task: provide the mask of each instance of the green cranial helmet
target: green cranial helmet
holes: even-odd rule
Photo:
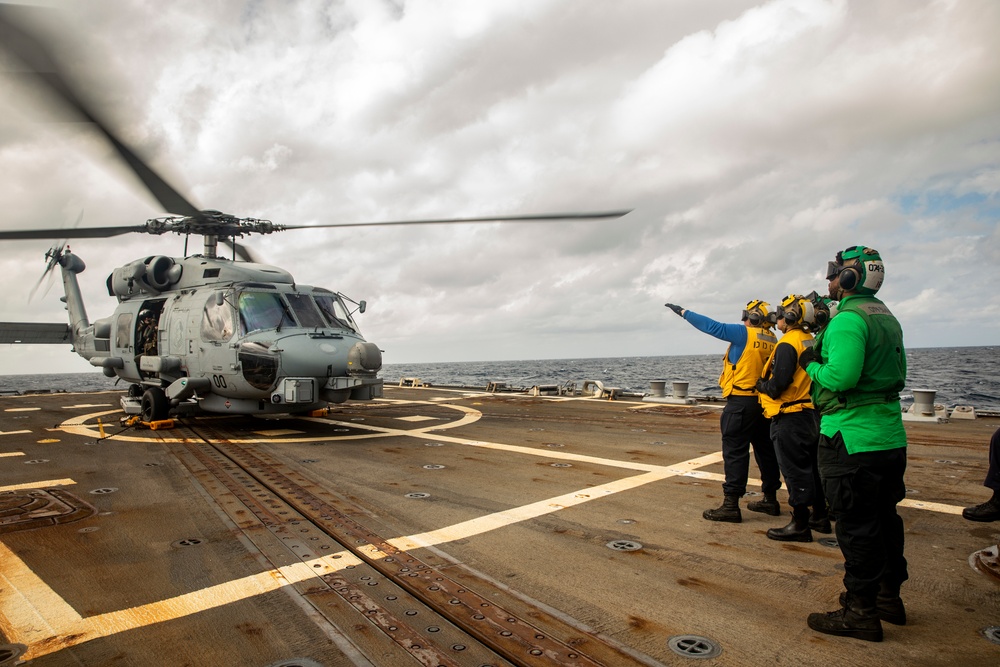
[[[863,294],[876,294],[884,281],[885,273],[884,264],[878,251],[869,247],[859,245],[850,247],[838,253],[835,262],[829,262],[827,276],[831,280],[838,275],[840,279],[839,285],[843,290]]]

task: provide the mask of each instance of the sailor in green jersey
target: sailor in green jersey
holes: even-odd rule
[[[905,383],[906,363],[901,327],[888,308],[874,296],[884,280],[884,265],[878,252],[860,245],[841,252],[828,268],[830,298],[839,301],[836,315],[816,339],[814,347],[800,355],[799,362],[812,381],[812,400],[821,414],[818,465],[830,511],[835,516],[837,539],[845,560],[844,593],[840,596],[841,610],[809,615],[808,625],[818,632],[881,642],[883,635],[880,620],[905,625],[905,611],[900,595],[900,585],[908,578],[902,521],[895,506],[905,495],[906,439],[898,396]]]

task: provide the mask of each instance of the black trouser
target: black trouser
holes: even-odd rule
[[[1000,491],[1000,428],[992,436],[989,447],[989,468],[983,485],[995,491]]]
[[[754,457],[760,470],[763,493],[774,494],[781,486],[779,467],[769,432],[770,420],[763,417],[763,411],[756,396],[729,396],[720,420],[725,480],[723,487],[724,495],[745,495],[749,471],[749,455],[751,442],[753,446]]]
[[[821,484],[816,463],[818,440],[818,423],[815,410],[807,409],[802,411],[778,414],[771,418],[770,435],[774,444],[775,454],[789,494],[789,503],[792,507],[801,506],[814,506],[822,501]]]
[[[874,599],[883,583],[888,591],[895,592],[908,577],[906,560],[903,555],[904,543],[903,523],[896,511],[896,504],[905,497],[904,473],[906,466],[906,448],[848,454],[839,431],[833,438],[819,436],[818,461],[824,491],[832,514],[836,520],[836,536],[845,561],[844,585],[849,593],[862,598]]]

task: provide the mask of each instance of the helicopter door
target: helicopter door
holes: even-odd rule
[[[135,380],[139,379],[138,369],[136,365],[133,340],[134,328],[133,329],[134,315],[130,312],[123,312],[118,315],[115,323],[114,354],[122,359],[123,367],[119,374],[123,378]]]
[[[231,344],[235,331],[235,310],[232,304],[225,299],[222,292],[216,292],[208,298],[201,312],[200,332],[189,331],[200,338],[196,343],[199,353],[199,366],[203,375],[211,379],[215,391],[226,396],[226,390],[232,391],[238,385],[237,360],[237,351]]]

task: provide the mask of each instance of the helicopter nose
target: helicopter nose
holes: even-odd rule
[[[381,350],[373,343],[365,341],[359,341],[353,345],[348,354],[348,365],[347,370],[349,375],[373,375],[381,368],[382,364]]]

